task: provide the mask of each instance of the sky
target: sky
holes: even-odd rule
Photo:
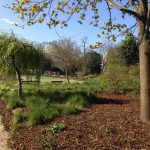
[[[12,24],[16,23],[20,25],[25,24],[18,17],[18,16],[8,9],[3,7],[3,5],[4,5],[11,2],[13,0],[1,0],[0,7],[0,31],[3,31],[10,32],[13,30],[15,34],[16,34],[29,40],[37,42],[49,42],[54,40],[58,40],[60,38],[57,33],[62,37],[66,37],[71,38],[76,41],[80,44],[83,37],[87,35],[89,43],[90,44],[97,42],[107,42],[107,40],[103,37],[102,37],[98,39],[96,36],[97,33],[100,33],[98,28],[92,27],[94,26],[89,25],[89,17],[91,14],[90,10],[87,12],[87,16],[88,16],[83,25],[80,25],[77,21],[79,16],[77,15],[72,17],[67,28],[62,29],[59,27],[54,28],[50,29],[46,24],[46,22],[42,23],[43,24],[38,24],[31,26],[25,26],[24,29],[15,26]],[[123,20],[122,20],[119,12],[117,11],[113,11],[113,18],[116,18],[116,22],[126,23],[129,26],[133,25],[136,21],[131,17],[127,17]],[[102,23],[107,20],[109,19],[108,11],[102,8],[106,6],[103,2],[100,7],[100,22]],[[122,37],[120,36],[117,40],[117,42],[121,41]],[[120,33],[115,33],[118,34]]]

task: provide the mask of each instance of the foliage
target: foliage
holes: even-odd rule
[[[27,71],[31,69],[32,70],[40,69],[40,68],[42,64],[43,59],[42,55],[43,55],[40,47],[39,46],[27,41],[28,40],[22,39],[17,38],[14,34],[10,34],[2,33],[0,36],[1,37],[0,42],[1,49],[0,50],[1,64],[2,68],[0,69],[4,69],[7,71],[6,69],[8,69],[9,72],[10,68],[12,72],[16,70],[15,69],[12,62],[13,57],[15,57],[15,64],[18,69],[23,73],[27,73]],[[15,70],[12,70],[13,69]]]
[[[0,71],[2,72],[6,72],[10,74],[16,74],[17,79],[18,83],[18,95],[21,99],[23,97],[22,94],[22,82],[21,75],[24,74],[28,74],[29,70],[35,72],[37,79],[39,79],[41,70],[42,68],[43,60],[44,56],[39,45],[36,45],[27,41],[24,39],[20,39],[16,37],[13,33],[11,34],[2,33],[1,35],[0,33],[0,64],[1,66]]]
[[[127,35],[124,41],[122,41],[118,48],[120,56],[124,64],[128,66],[133,65],[134,65],[139,62],[139,53],[137,40],[132,33],[131,33]]]
[[[86,58],[85,69],[86,67],[86,74],[99,74],[101,71],[100,65],[102,60],[101,55],[94,51],[88,51],[85,56]]]
[[[43,23],[45,19],[46,20],[49,27],[57,27],[55,26],[59,25],[62,27],[67,27],[68,25],[68,21],[77,13],[79,14],[79,18],[77,22],[82,25],[84,21],[87,17],[89,20],[89,24],[95,27],[97,27],[104,30],[100,34],[105,34],[107,39],[111,39],[115,41],[117,39],[116,38],[113,32],[111,33],[109,32],[114,30],[123,31],[123,33],[127,33],[128,31],[126,24],[117,23],[113,21],[111,13],[113,13],[111,8],[119,9],[122,13],[122,18],[124,18],[126,14],[131,14],[135,17],[137,17],[136,13],[133,11],[128,10],[133,7],[138,3],[134,2],[127,1],[123,3],[121,3],[122,1],[113,2],[112,0],[108,0],[104,1],[105,4],[106,2],[106,5],[104,5],[102,0],[96,1],[87,1],[89,0],[83,1],[66,1],[68,0],[61,1],[57,0],[57,1],[42,0],[39,2],[32,2],[29,0],[21,0],[17,2],[13,1],[12,5],[7,5],[7,7],[13,10],[13,12],[18,14],[20,19],[25,20],[27,25],[31,26],[37,23]],[[101,26],[100,21],[101,16],[100,13],[100,6],[105,6],[107,7],[103,7],[103,11],[105,9],[109,11],[110,17],[109,21],[104,22],[104,26]],[[99,46],[100,42],[96,42],[99,43],[94,46],[94,47]],[[88,17],[88,13],[86,12],[90,12],[90,18]],[[99,34],[97,34],[97,38],[98,37],[102,36]],[[122,4],[120,7],[120,3]],[[49,17],[49,19],[45,18]]]
[[[108,52],[108,61],[106,66],[106,70],[102,76],[101,77],[101,83],[103,87],[104,90],[107,90],[119,93],[121,92],[125,93],[130,92],[136,94],[140,93],[139,92],[139,65],[137,64],[133,66],[128,66],[130,67],[125,66],[120,56],[120,55],[119,51],[115,48]]]
[[[65,125],[61,123],[55,123],[48,129],[48,133],[53,135],[60,132],[61,131],[65,128]]]

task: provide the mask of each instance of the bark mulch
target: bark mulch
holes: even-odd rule
[[[126,95],[121,95],[106,93],[100,93],[96,95],[99,99],[94,103],[90,105],[78,114],[66,116],[58,117],[53,120],[45,125],[31,126],[24,123],[24,127],[14,134],[8,142],[12,150],[52,150],[50,149],[57,150],[150,150],[150,124],[146,123],[142,123],[139,118],[139,104],[140,102],[138,98],[133,97]],[[5,129],[10,130],[11,126],[11,122],[12,114],[10,110],[4,109],[4,102],[0,100],[0,113],[2,116]],[[47,131],[50,126],[56,122],[63,123],[66,125],[65,129],[57,134],[53,135],[49,135]]]

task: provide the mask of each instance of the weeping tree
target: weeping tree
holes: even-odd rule
[[[59,25],[67,27],[67,23],[74,14],[80,14],[80,19],[77,21],[82,25],[86,17],[86,13],[90,11],[91,16],[92,20],[89,21],[91,25],[97,27],[102,30],[102,34],[105,34],[107,39],[116,40],[116,36],[112,30],[117,30],[123,34],[127,33],[127,32],[135,27],[137,27],[139,47],[139,51],[140,73],[140,95],[141,103],[140,116],[141,120],[146,122],[150,120],[150,11],[149,0],[83,0],[56,0],[54,3],[54,0],[41,0],[37,1],[31,0],[13,0],[12,5],[6,6],[11,9],[16,13],[18,13],[20,18],[26,21],[26,25],[32,25],[38,23],[42,23],[46,17],[50,17],[49,18],[48,24],[50,27]],[[132,16],[135,20],[135,24],[128,28],[126,24],[121,24],[122,20],[117,23],[113,16],[113,8],[119,11],[124,19],[125,15],[128,17]],[[104,11],[105,7],[108,12],[109,19],[102,26],[102,23],[99,23],[101,15],[100,10]],[[101,36],[101,34],[97,34],[97,38]]]
[[[18,83],[18,95],[21,99],[23,97],[22,86],[22,77],[21,79],[22,74],[28,74],[29,71],[32,71],[36,73],[36,76],[38,76],[42,68],[42,65],[44,56],[39,46],[36,45],[25,40],[26,39],[21,39],[17,38],[14,34],[9,34],[4,33],[0,34],[0,61],[1,69],[0,67],[1,72],[3,72],[11,74],[11,75],[16,74],[16,78]]]

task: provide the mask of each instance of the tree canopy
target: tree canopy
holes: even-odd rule
[[[31,71],[36,73],[35,74],[39,73],[41,71],[43,63],[44,56],[39,46],[29,42],[27,40],[18,38],[13,34],[9,34],[11,35],[4,33],[0,34],[0,64],[1,66],[0,71],[7,72],[5,73],[15,74],[16,72],[16,75],[19,87],[18,95],[21,97],[22,97],[22,82],[21,75],[24,74],[28,74],[30,70]]]
[[[132,34],[128,34],[125,39],[126,40],[123,40],[120,44],[118,48],[120,55],[121,58],[124,64],[126,64],[128,66],[133,65],[139,62],[139,56],[138,43],[136,37],[133,37],[135,36],[131,33]]]

